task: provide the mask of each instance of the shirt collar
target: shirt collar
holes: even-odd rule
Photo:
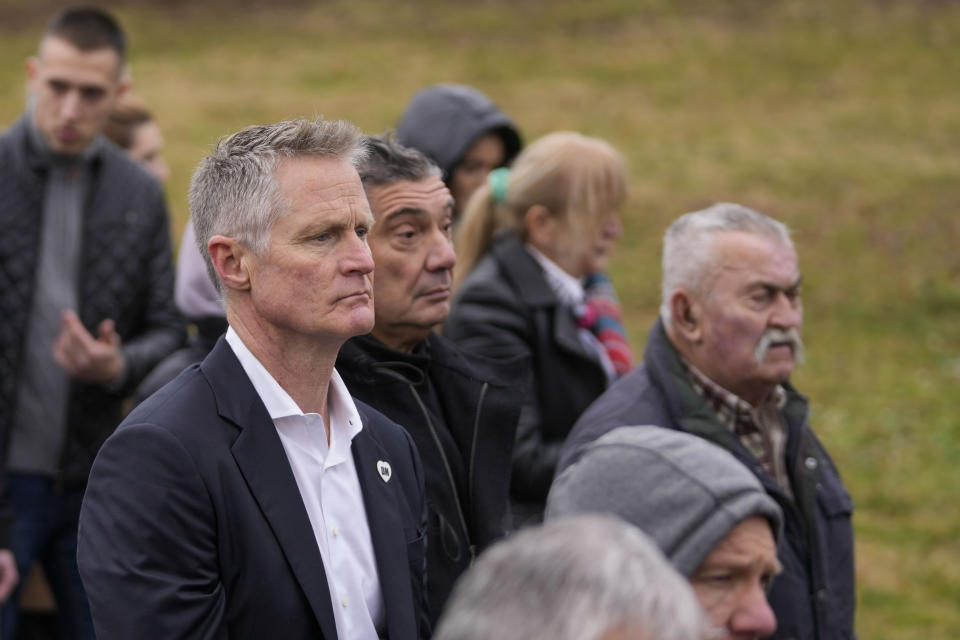
[[[715,382],[681,356],[680,360],[694,389],[703,397],[707,399],[719,414],[735,417],[740,414],[752,414],[755,408],[745,400]],[[786,391],[782,385],[777,385],[771,393],[764,401],[763,405],[770,405],[779,410],[786,404]]]
[[[562,302],[571,307],[576,307],[585,303],[585,291],[581,281],[568,273],[528,242],[524,248],[537,262],[543,270],[547,280],[554,292]]]
[[[228,326],[225,338],[237,357],[260,398],[273,421],[290,416],[306,416],[296,403],[246,346],[232,327]],[[362,429],[362,422],[353,400],[338,372],[334,369],[330,380],[327,399],[332,443],[341,434],[349,443]]]

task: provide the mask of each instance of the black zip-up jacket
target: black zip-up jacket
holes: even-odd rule
[[[335,366],[353,396],[383,413],[410,433],[423,461],[428,518],[427,533],[427,584],[431,622],[434,626],[457,578],[469,567],[475,555],[505,534],[509,525],[508,493],[512,452],[521,403],[517,387],[526,369],[526,360],[496,361],[466,353],[446,339],[432,332],[411,355],[390,349],[371,336],[354,337],[342,347]]]
[[[173,351],[183,340],[183,324],[173,302],[173,275],[167,210],[159,183],[112,144],[103,144],[94,159],[94,173],[83,214],[80,265],[77,277],[79,316],[87,330],[96,335],[97,325],[106,318],[114,319],[128,369],[123,384],[116,388],[74,381],[71,386],[67,412],[67,435],[63,446],[58,481],[62,487],[83,487],[98,448],[120,422],[122,399],[162,357]],[[5,461],[8,438],[14,415],[25,342],[33,300],[34,284],[42,229],[45,165],[30,149],[26,115],[0,136],[0,361],[0,454]],[[0,516],[0,548],[4,543],[10,514],[3,499],[3,512]],[[0,496],[5,496],[5,465],[0,475]]]
[[[852,517],[853,503],[831,458],[810,428],[808,401],[786,382],[787,400],[782,413],[788,428],[786,458],[795,500],[791,499],[728,428],[718,421],[715,414],[689,383],[678,355],[659,320],[652,329],[644,354],[644,363],[618,381],[589,407],[574,427],[563,450],[557,474],[574,462],[585,446],[616,427],[650,425],[684,431],[704,438],[728,450],[753,472],[784,512],[784,532],[777,553],[784,570],[775,579],[768,597],[779,624],[773,638],[779,640],[848,640],[854,637],[855,586]]]

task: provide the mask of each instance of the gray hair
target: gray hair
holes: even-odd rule
[[[401,181],[420,181],[430,177],[442,177],[442,170],[423,153],[411,147],[403,146],[388,134],[378,136],[363,136],[363,143],[368,153],[357,169],[365,191],[369,197],[370,191],[375,188]]]
[[[662,267],[662,297],[660,315],[665,326],[669,326],[671,321],[670,298],[675,291],[682,288],[702,294],[706,278],[713,268],[713,239],[718,232],[737,231],[766,237],[790,247],[793,246],[788,228],[782,223],[752,209],[734,203],[717,203],[705,209],[685,214],[673,222],[667,230],[664,237]]]
[[[704,616],[689,584],[672,568],[654,544],[637,528],[609,516],[592,515],[564,518],[521,531],[488,549],[459,581],[434,636],[435,640],[596,640],[613,631],[642,631],[649,640],[700,640],[708,634]]]
[[[284,210],[285,200],[275,179],[275,170],[281,161],[296,157],[307,156],[344,160],[357,167],[365,154],[360,131],[347,121],[329,121],[319,118],[314,121],[299,119],[268,125],[251,126],[219,140],[211,154],[203,159],[192,177],[189,193],[190,211],[196,234],[196,240],[211,277],[218,288],[222,286],[213,267],[207,248],[208,240],[216,234],[235,238],[255,252],[260,253],[266,250],[269,230]]]

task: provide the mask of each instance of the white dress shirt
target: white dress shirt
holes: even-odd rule
[[[386,628],[383,601],[366,511],[351,449],[352,438],[362,430],[362,423],[353,400],[336,370],[332,374],[327,397],[330,425],[329,445],[322,417],[315,413],[304,413],[244,344],[233,328],[228,327],[226,338],[274,422],[295,478],[319,548],[330,592],[339,638],[373,640],[385,636]]]

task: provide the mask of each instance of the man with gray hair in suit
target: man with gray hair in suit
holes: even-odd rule
[[[780,624],[774,638],[812,640],[843,640],[853,637],[855,605],[852,502],[830,457],[810,427],[808,401],[790,384],[790,375],[802,356],[801,328],[803,319],[797,254],[785,225],[756,211],[735,204],[723,203],[681,216],[668,229],[664,239],[661,313],[649,336],[643,363],[612,386],[583,413],[567,438],[557,473],[575,461],[586,445],[611,430],[624,425],[652,425],[686,432],[706,439],[729,451],[754,474],[785,514],[785,532],[778,556],[784,571],[771,590],[770,602]]]
[[[422,468],[412,438],[402,428],[352,396],[333,365],[343,342],[374,327],[372,259],[366,236],[374,223],[356,168],[365,152],[358,129],[344,121],[300,120],[248,127],[220,141],[194,174],[190,195],[192,220],[206,264],[223,296],[229,327],[203,362],[192,366],[137,407],[102,447],[93,466],[80,517],[78,560],[99,640],[139,638],[362,639],[429,637],[425,613],[425,511]]]

